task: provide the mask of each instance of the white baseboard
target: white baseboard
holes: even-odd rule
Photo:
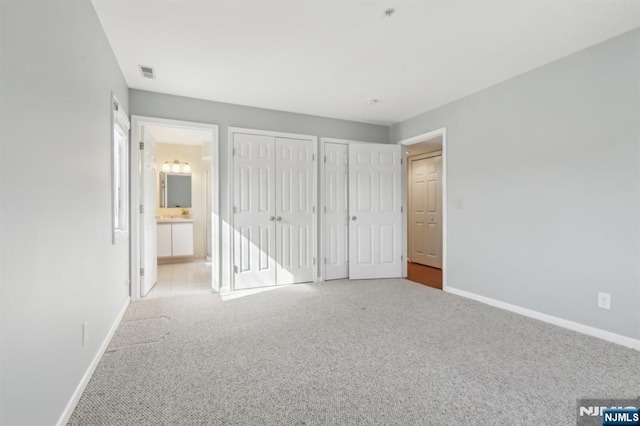
[[[637,350],[640,350],[640,340],[638,340],[600,329],[542,313],[479,295],[455,288],[447,287],[446,292],[473,300],[502,309],[535,319],[584,334]]]
[[[120,323],[130,303],[130,299],[128,296],[122,308],[113,324],[99,349],[77,387],[59,419],[57,423],[58,426],[63,426],[67,424],[72,414],[84,391],[100,361]]]

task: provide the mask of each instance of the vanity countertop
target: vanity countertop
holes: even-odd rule
[[[182,217],[170,218],[166,217],[164,218],[157,218],[157,223],[192,223],[194,219],[188,218],[180,218]]]

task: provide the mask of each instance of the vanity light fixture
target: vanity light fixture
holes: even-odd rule
[[[185,173],[190,173],[191,169],[189,163],[185,162],[183,163],[178,160],[175,160],[172,162],[165,161],[162,167],[162,172]]]

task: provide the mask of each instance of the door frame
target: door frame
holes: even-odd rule
[[[448,222],[447,173],[447,132],[446,126],[433,131],[421,134],[405,139],[398,141],[397,144],[404,146],[412,145],[430,140],[442,136],[442,241],[442,290],[447,292],[447,280],[448,276],[447,271],[448,260],[447,237]],[[408,235],[408,216],[409,212],[407,195],[408,185],[408,165],[406,150],[402,149],[402,201],[403,206],[402,223],[403,253],[402,272],[403,277],[407,277]]]
[[[312,198],[314,202],[312,233],[314,241],[313,246],[313,258],[317,260],[313,272],[313,282],[318,282],[318,265],[319,261],[318,254],[318,187],[317,183],[318,167],[318,137],[316,136],[273,131],[235,127],[228,127],[227,134],[227,150],[229,161],[229,169],[227,183],[227,212],[222,231],[222,255],[228,257],[220,260],[226,266],[222,272],[222,285],[220,289],[220,294],[228,294],[235,291],[234,256],[234,205],[233,201],[234,193],[234,161],[233,142],[235,133],[241,133],[275,137],[299,139],[311,141],[313,145],[313,166],[312,175],[314,180],[312,185],[313,189]]]
[[[335,138],[325,137],[320,137],[320,153],[319,158],[322,159],[320,167],[320,180],[319,185],[320,189],[319,202],[319,210],[321,214],[320,226],[321,234],[319,241],[319,252],[321,255],[319,273],[319,281],[325,281],[326,271],[326,265],[324,261],[324,257],[326,246],[325,234],[326,224],[326,214],[325,210],[326,204],[324,197],[325,186],[324,182],[325,178],[325,144],[329,143],[351,145],[349,144],[369,143],[373,142],[368,142]]]
[[[141,245],[140,196],[141,169],[140,164],[141,159],[139,146],[142,127],[146,125],[160,125],[186,129],[210,131],[212,135],[211,152],[211,202],[212,260],[212,291],[219,291],[221,284],[221,269],[220,224],[219,169],[219,126],[214,124],[132,115],[130,165],[130,227],[131,231],[130,256],[130,295],[132,300],[139,300],[141,296],[140,275],[140,267],[141,263],[140,254]]]

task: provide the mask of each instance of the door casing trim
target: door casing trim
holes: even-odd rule
[[[130,266],[130,292],[131,300],[135,301],[141,299],[140,270],[142,259],[140,259],[141,235],[140,222],[140,184],[141,176],[140,163],[141,159],[139,145],[142,125],[161,125],[186,129],[206,130],[212,132],[211,155],[211,202],[212,262],[212,291],[220,291],[221,285],[221,248],[219,243],[220,239],[220,197],[219,193],[220,183],[219,170],[220,166],[219,143],[219,126],[215,124],[201,123],[144,116],[132,115],[131,120],[130,183]]]

